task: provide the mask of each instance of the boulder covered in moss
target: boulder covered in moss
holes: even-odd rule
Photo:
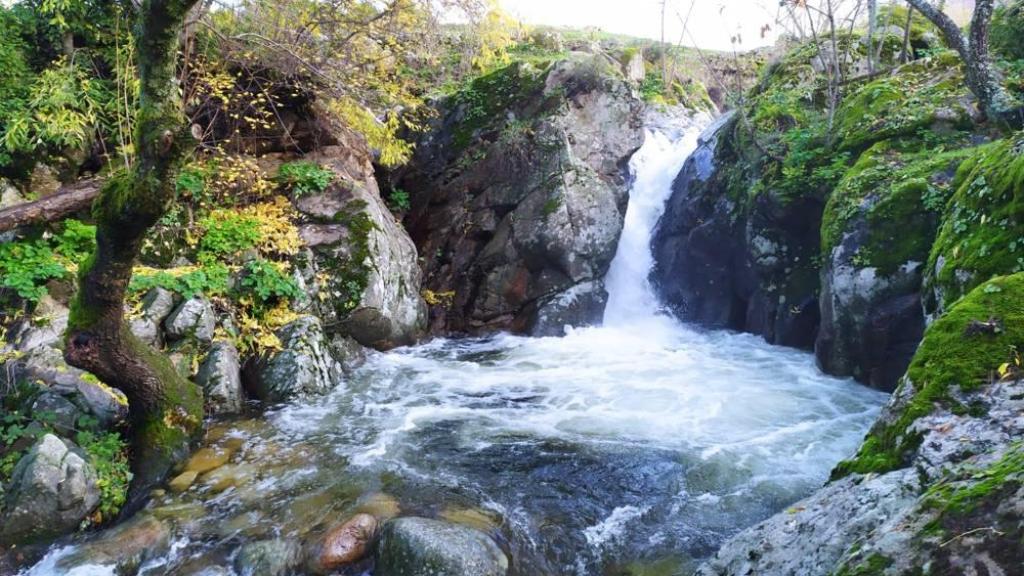
[[[821,324],[814,347],[819,365],[830,374],[853,377],[875,388],[892,391],[905,372],[926,328],[920,293],[926,262],[938,229],[942,208],[951,194],[951,182],[960,161],[970,153],[966,148],[943,153],[905,149],[905,145],[884,141],[867,150],[843,178],[829,198],[822,222]]]
[[[300,228],[300,235],[313,254],[305,281],[316,309],[329,333],[351,337],[365,346],[382,349],[413,343],[424,332],[426,321],[426,306],[420,293],[421,277],[416,247],[382,198],[374,172],[371,152],[360,136],[346,132],[338,145],[324,148],[305,158],[330,170],[334,177],[333,182],[321,193],[298,197],[295,202],[306,221]]]
[[[411,208],[404,220],[421,253],[426,289],[435,296],[430,327],[434,333],[511,331],[548,333],[554,330],[539,320],[559,316],[579,325],[600,321],[604,296],[603,279],[616,250],[627,202],[627,161],[642,142],[642,106],[617,64],[602,54],[573,54],[564,60],[539,64],[517,63],[475,80],[441,102],[432,129],[419,141],[412,164],[395,176],[395,185],[410,194]],[[564,314],[555,310],[561,302],[571,302],[575,309]]]
[[[1020,352],[1024,347],[1024,273],[990,280],[976,288],[929,327],[907,374],[855,456],[837,466],[830,483],[810,497],[728,541],[698,572],[704,576],[748,573],[795,574],[916,574],[927,565],[933,574],[1018,574],[1024,553],[1024,423],[1024,370]]]

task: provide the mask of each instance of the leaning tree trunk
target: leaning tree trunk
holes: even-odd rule
[[[176,165],[182,158],[187,140],[175,72],[176,54],[182,20],[196,0],[144,0],[138,14],[136,37],[140,86],[136,136],[137,159],[132,168],[106,181],[92,210],[97,221],[97,249],[79,269],[79,289],[72,305],[67,332],[65,356],[69,364],[91,372],[108,384],[122,390],[128,398],[132,438],[133,483],[129,506],[140,501],[154,484],[162,480],[175,462],[187,456],[190,444],[201,429],[203,401],[200,389],[178,374],[168,359],[133,337],[124,320],[124,298],[145,233],[165,212],[174,196],[172,177]]]
[[[918,10],[940,30],[949,46],[958,52],[965,65],[965,79],[968,86],[978,100],[980,108],[990,119],[1006,123],[1014,127],[1024,126],[1024,106],[1012,96],[1003,85],[1000,76],[991,61],[989,50],[989,30],[994,8],[994,0],[976,0],[970,27],[969,38],[965,37],[956,23],[938,7],[934,5],[928,0],[906,0],[910,5]]]

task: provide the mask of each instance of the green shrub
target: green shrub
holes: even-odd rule
[[[288,162],[280,167],[277,179],[281,186],[296,198],[323,192],[333,181],[335,176],[332,171],[315,163],[307,161]]]
[[[250,261],[244,265],[239,290],[241,296],[251,298],[254,310],[259,314],[263,313],[283,301],[289,301],[299,298],[302,293],[295,280],[284,272],[279,266],[265,260],[260,259]]]
[[[389,194],[389,204],[395,209],[400,212],[405,212],[409,210],[411,206],[411,202],[409,194],[404,190],[400,188],[396,188]]]
[[[137,294],[144,293],[154,287],[159,287],[180,294],[186,298],[191,298],[199,294],[210,296],[225,294],[229,288],[230,271],[226,265],[214,262],[205,264],[197,268],[188,268],[168,271],[164,270],[153,273],[138,271],[133,275],[129,287],[129,291]]]
[[[990,40],[993,51],[1000,56],[1009,60],[1024,60],[1024,1],[1017,0],[1005,6],[998,7],[994,13],[990,31]]]
[[[14,292],[19,298],[31,302],[37,301],[46,293],[45,284],[49,280],[67,277],[75,266],[86,258],[94,249],[95,227],[84,224],[76,220],[67,220],[63,224],[60,232],[49,238],[42,238],[0,244],[0,286]]]
[[[199,221],[199,227],[203,234],[199,244],[199,261],[210,261],[218,257],[232,257],[255,246],[263,237],[260,219],[247,214],[229,210],[218,210],[213,212]]]

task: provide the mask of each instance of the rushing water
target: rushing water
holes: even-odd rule
[[[207,443],[234,451],[232,463],[184,494],[155,499],[152,512],[174,522],[173,549],[150,560],[143,572],[191,574],[200,566],[228,566],[244,541],[277,537],[306,541],[359,509],[436,516],[469,523],[491,532],[512,555],[514,573],[520,576],[630,574],[628,566],[653,564],[670,574],[713,552],[723,539],[781,509],[821,485],[834,463],[853,452],[885,397],[852,382],[822,376],[807,353],[769,346],[754,336],[692,329],[660,314],[647,279],[652,263],[649,241],[675,175],[696,144],[700,123],[692,122],[675,131],[651,131],[631,165],[635,178],[622,239],[607,281],[610,297],[604,327],[570,330],[564,338],[533,339],[503,335],[473,340],[442,340],[373,357],[329,397],[283,407],[256,419],[223,424],[212,429]],[[54,550],[33,572],[45,575],[75,548]],[[95,566],[82,574],[104,573]]]

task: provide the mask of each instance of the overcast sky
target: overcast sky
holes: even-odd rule
[[[779,8],[779,0],[668,0],[667,40],[677,44],[683,34],[683,43],[709,49],[728,50],[732,48],[731,39],[737,35],[742,38],[741,49],[750,49],[773,43],[779,30],[776,20]],[[500,0],[503,7],[521,20],[533,24],[545,24],[578,27],[594,26],[606,31],[656,39],[660,36],[661,0]],[[686,17],[692,3],[693,11],[689,18],[688,33],[684,35],[680,17]],[[767,24],[772,30],[762,37],[761,28]],[[952,0],[949,5],[968,3],[972,0]]]

